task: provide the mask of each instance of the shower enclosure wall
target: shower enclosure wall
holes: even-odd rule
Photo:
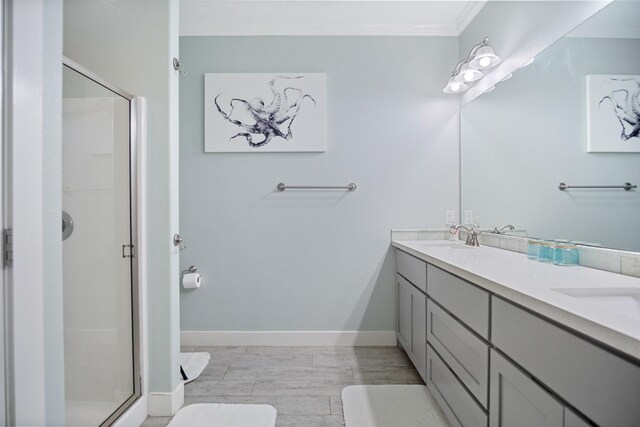
[[[63,251],[65,394],[67,425],[109,425],[141,395],[139,354],[136,220],[135,98],[112,86],[72,61],[65,58],[63,70],[63,128],[62,229]]]

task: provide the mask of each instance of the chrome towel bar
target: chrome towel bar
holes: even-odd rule
[[[562,182],[561,182],[558,187],[560,191],[564,191],[567,189],[573,189],[571,188],[578,189],[624,189],[625,191],[629,191],[637,188],[637,185],[633,185],[628,182],[623,185],[605,186],[578,186],[568,185]]]
[[[355,191],[357,188],[356,184],[351,183],[346,186],[292,186],[288,186],[283,183],[279,183],[277,186],[277,191],[284,191],[288,189],[300,189],[323,190],[333,190],[335,189],[340,190],[344,190]]]

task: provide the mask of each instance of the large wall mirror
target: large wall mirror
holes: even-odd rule
[[[616,0],[537,56],[533,63],[513,73],[513,77],[498,84],[495,90],[484,94],[465,106],[461,112],[461,191],[463,218],[475,217],[481,229],[490,229],[512,223],[521,234],[547,239],[564,239],[626,250],[640,251],[640,187],[629,191],[622,188],[559,189],[560,182],[572,186],[621,186],[628,182],[640,186],[640,24],[640,2]]]

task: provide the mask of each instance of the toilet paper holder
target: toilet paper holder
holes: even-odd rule
[[[196,273],[197,271],[197,267],[194,265],[193,265],[186,269],[181,272],[181,276],[182,276],[187,273]]]

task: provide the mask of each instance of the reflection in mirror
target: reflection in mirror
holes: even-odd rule
[[[539,55],[532,64],[515,72],[512,78],[499,84],[493,93],[486,93],[463,108],[461,114],[462,159],[461,178],[462,210],[472,210],[483,230],[510,223],[530,236],[548,239],[565,239],[640,252],[640,191],[619,189],[558,189],[561,182],[571,185],[619,185],[640,183],[640,137],[632,129],[638,129],[640,109],[640,2],[617,1],[611,4]],[[605,82],[593,87],[594,80]],[[589,79],[593,85],[587,90]]]

